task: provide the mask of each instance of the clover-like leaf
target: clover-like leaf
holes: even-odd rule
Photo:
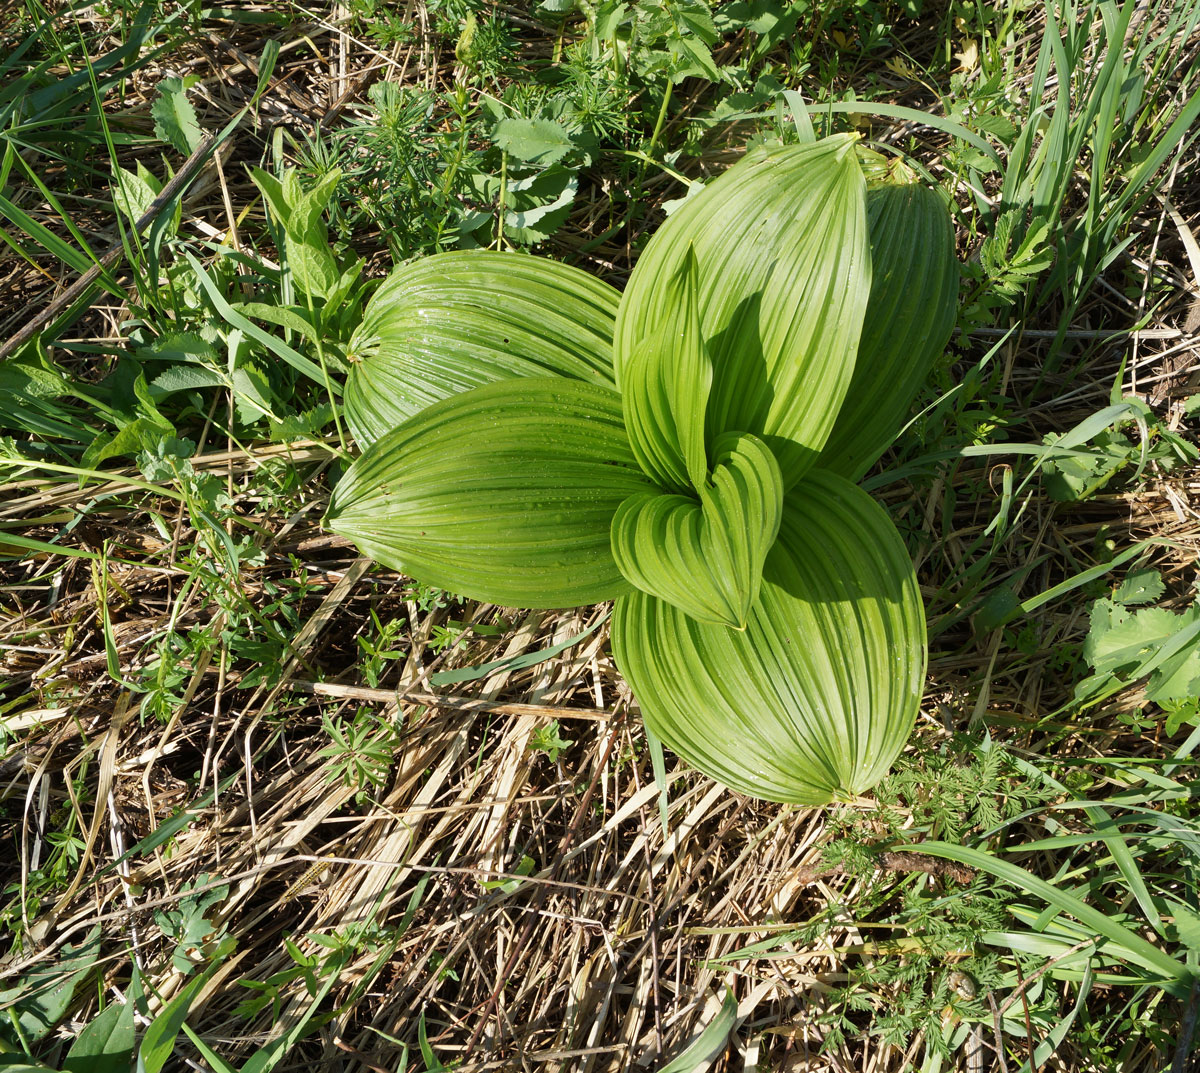
[[[737,791],[772,800],[815,806],[864,792],[883,776],[911,732],[921,696],[926,655],[924,615],[913,568],[897,531],[883,510],[864,492],[837,475],[814,469],[787,497],[778,539],[767,557],[762,585],[744,632],[699,622],[666,601],[638,590],[617,600],[611,638],[616,661],[638,700],[648,727],[695,767]]]
[[[855,154],[853,136],[835,135],[818,142],[752,153],[679,207],[656,232],[639,258],[618,309],[614,356],[618,386],[624,395],[630,366],[647,360],[644,341],[659,338],[678,318],[677,297],[667,285],[693,253],[697,265],[695,291],[701,331],[712,367],[712,384],[706,400],[705,423],[708,446],[720,434],[737,430],[760,436],[777,455],[786,487],[792,487],[815,462],[841,406],[852,376],[871,280],[863,176]],[[659,348],[656,361],[673,360],[670,348]],[[644,433],[631,423],[630,436],[636,442]]]
[[[764,561],[778,533],[783,501],[782,478],[773,454],[760,439],[748,434],[730,434],[718,440],[712,483],[701,484],[698,500],[689,496],[640,493],[623,502],[614,519],[612,530],[613,555],[624,576],[638,588],[659,597],[700,622],[743,628],[761,585]]]
[[[629,496],[653,487],[634,462],[624,430],[619,397],[612,390],[564,378],[531,378],[490,383],[440,401],[373,443],[345,474],[332,493],[325,527],[350,538],[365,554],[420,581],[473,598],[509,606],[543,608],[575,606],[613,598],[630,588],[612,558],[609,533],[615,511]]]
[[[612,338],[619,292],[582,271],[545,259],[520,254],[475,250],[437,254],[397,268],[371,298],[350,349],[354,359],[345,392],[345,415],[356,440],[364,447],[433,403],[482,384],[509,378],[565,376],[612,388]]]

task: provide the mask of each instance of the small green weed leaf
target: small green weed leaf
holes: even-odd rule
[[[1130,573],[1117,587],[1112,595],[1112,602],[1126,606],[1131,606],[1153,602],[1163,595],[1165,587],[1159,572],[1153,569],[1144,569]]]
[[[315,343],[321,336],[320,330],[311,320],[307,309],[300,306],[280,306],[256,302],[243,302],[232,305],[234,309],[246,315],[297,332],[301,337]]]
[[[665,285],[668,313],[658,331],[640,342],[625,367],[622,385],[622,400],[632,449],[644,471],[664,486],[680,491],[703,488],[707,484],[708,468],[705,427],[706,410],[713,377],[712,365],[702,333],[697,298],[697,266],[694,251],[690,245],[679,269]]]
[[[1146,688],[1147,699],[1164,706],[1174,702],[1183,702],[1200,696],[1200,641],[1194,639],[1173,656],[1161,662],[1151,675]],[[1200,624],[1200,612],[1188,617],[1188,625]],[[1180,637],[1181,630],[1167,641]]]
[[[84,467],[93,468],[107,458],[125,455],[135,455],[143,450],[151,449],[166,436],[173,436],[176,430],[157,408],[143,373],[138,369],[128,385],[132,390],[132,400],[126,397],[120,400],[127,408],[123,414],[116,415],[117,431],[109,436],[98,436],[84,452],[81,461]]]
[[[778,457],[786,488],[793,486],[814,463],[831,430],[850,383],[871,284],[864,183],[851,136],[837,135],[813,144],[755,151],[685,202],[659,228],[640,257],[620,303],[614,347],[618,384],[623,392],[626,369],[643,341],[657,334],[678,315],[664,282],[673,277],[693,250],[697,266],[696,296],[702,330],[714,375],[706,413],[707,442],[726,431],[749,432],[762,438]]]
[[[214,369],[198,365],[181,365],[170,367],[150,381],[149,387],[151,395],[156,401],[176,392],[228,385],[228,379]]]
[[[524,162],[544,166],[556,163],[574,147],[569,134],[559,123],[548,119],[509,118],[501,120],[496,126],[491,139],[497,147]]]
[[[323,428],[334,421],[333,407],[329,403],[324,403],[297,414],[288,414],[272,424],[272,438],[277,442],[316,438]]]
[[[1112,600],[1102,599],[1092,605],[1089,635],[1083,645],[1083,656],[1102,681],[1114,679],[1130,683],[1149,674],[1145,696],[1156,704],[1180,701],[1200,695],[1200,605],[1196,605],[1179,614],[1164,608],[1148,608],[1132,611]],[[1094,678],[1081,683],[1076,692],[1081,697],[1089,696],[1098,683]]]
[[[429,676],[430,685],[441,686],[486,678],[500,671],[511,671],[523,669],[540,664],[578,644],[596,631],[607,619],[607,615],[601,617],[592,625],[577,635],[549,647],[532,652],[526,652],[492,661],[476,666],[436,672]]]
[[[287,248],[287,264],[297,284],[303,293],[315,298],[324,298],[339,284],[340,272],[332,252],[323,236],[321,241],[299,241],[289,237]]]
[[[1182,726],[1189,725],[1195,726],[1200,724],[1200,697],[1193,696],[1182,700],[1160,702],[1165,711],[1164,729],[1168,738],[1174,736]]]
[[[550,731],[550,727],[543,727],[538,729],[531,739],[529,748],[549,752],[553,749],[552,761],[557,761],[557,750],[574,743],[567,741],[558,741],[556,746],[549,747],[544,744],[535,744],[539,739],[539,734],[543,739],[547,734],[556,739],[558,734]],[[498,879],[492,880],[480,881],[480,886],[485,890],[500,890],[507,894],[513,893],[521,887],[521,879]],[[536,868],[535,859],[524,854],[513,870],[519,876],[530,876]],[[557,722],[551,725],[557,730]]]
[[[281,178],[281,186],[287,209],[287,213],[279,218],[279,223],[286,227],[293,221],[293,214],[297,211],[304,196],[304,188],[301,182],[298,170],[294,167],[286,167]],[[298,231],[302,231],[311,220],[302,221],[296,220],[294,226]]]
[[[34,350],[0,363],[0,391],[26,401],[31,398],[56,398],[65,394],[68,388],[68,380],[63,370],[42,352]]]
[[[1172,899],[1170,910],[1174,920],[1175,930],[1179,941],[1194,953],[1200,954],[1200,914],[1194,908]]]
[[[721,74],[713,60],[711,50],[703,40],[693,35],[683,35],[670,40],[668,47],[673,61],[671,65],[671,77],[673,82],[678,83],[689,77],[698,77],[713,81],[720,81]]]
[[[151,114],[154,120],[155,136],[171,145],[184,156],[189,155],[199,146],[202,136],[195,110],[186,94],[187,90],[195,81],[194,77],[182,79],[167,76],[159,83],[157,96],[151,106]]]
[[[327,298],[339,287],[342,274],[330,246],[323,214],[328,207],[342,175],[340,168],[334,168],[322,176],[311,189],[305,191],[296,168],[288,168],[280,180],[258,167],[251,169],[252,178],[268,205],[271,213],[286,234],[286,262],[297,284],[304,293],[312,297]]]
[[[1139,453],[1139,448],[1120,432],[1114,429],[1101,431],[1087,444],[1075,449],[1074,453],[1051,455],[1042,465],[1046,491],[1052,499],[1062,502],[1071,502],[1085,499],[1101,489],[1119,472],[1131,463]],[[1050,446],[1056,445],[1061,437],[1051,432],[1045,436],[1045,443]]]
[[[155,921],[165,935],[169,936],[177,943],[172,958],[175,968],[187,976],[206,959],[209,949],[225,936],[224,928],[208,919],[209,911],[227,898],[229,889],[225,884],[191,893],[192,889],[206,887],[214,878],[204,872],[183,887],[184,895],[175,906],[155,911]]]
[[[857,482],[893,441],[914,399],[949,340],[955,322],[959,280],[951,218],[942,195],[917,184],[876,186],[866,194],[872,264],[871,288],[863,331],[849,390],[830,437],[823,448],[819,465]]]
[[[926,654],[924,615],[913,569],[901,539],[887,515],[867,494],[838,476],[815,469],[786,499],[778,539],[767,557],[762,586],[744,631],[699,623],[665,601],[640,592],[621,597],[613,614],[613,655],[639,701],[647,725],[669,746],[700,770],[737,791],[772,800],[813,806],[865,791],[883,776],[911,731],[922,692]]]
[[[555,719],[548,724],[536,729],[530,738],[529,747],[531,751],[544,752],[554,764],[558,761],[559,753],[574,744],[574,739],[566,739],[561,736],[559,724]]]
[[[63,1063],[63,1073],[128,1073],[136,1041],[134,1021],[135,989],[132,985],[123,1004],[111,1003],[83,1028],[72,1045]],[[135,993],[140,995],[140,984]]]
[[[507,606],[549,608],[575,606],[612,598],[628,588],[611,555],[608,531],[617,508],[630,495],[653,487],[635,465],[624,429],[618,395],[608,389],[565,378],[499,380],[433,404],[367,448],[334,489],[325,526],[350,538],[364,553],[422,583]]]
[[[599,5],[591,15],[593,32],[597,39],[603,41],[612,41],[616,36],[621,23],[629,14],[630,3],[619,0],[608,0]]]
[[[504,217],[505,235],[515,243],[532,245],[547,239],[558,229],[568,216],[578,189],[578,178],[574,173],[563,168],[551,167],[537,174],[524,192],[512,192],[514,207],[506,211]]]
[[[77,987],[92,970],[99,952],[100,930],[97,925],[79,945],[65,945],[61,957],[51,963],[38,966],[22,978],[16,987],[0,992],[0,1008],[8,1007],[9,1013],[5,1016],[15,1018],[22,1034],[30,1042],[45,1038],[66,1013]]]
[[[300,239],[313,243],[326,241],[326,230],[322,218],[330,203],[342,176],[341,168],[333,168],[322,176],[310,190],[300,192],[300,183],[295,170],[289,170],[283,186],[289,197],[289,214],[281,220],[287,231],[289,238]],[[295,178],[295,183],[286,181]]]
[[[371,299],[350,346],[352,365],[346,388],[346,419],[356,439],[363,447],[436,402],[481,384],[512,378],[563,376],[612,388],[612,335],[619,295],[613,288],[577,269],[526,255],[488,251],[466,251],[435,255],[397,268]]]
[[[139,361],[165,361],[173,364],[180,363],[209,364],[215,359],[215,352],[211,343],[198,335],[187,333],[170,333],[153,340],[135,351],[135,355]]]
[[[290,214],[290,207],[281,181],[273,175],[261,168],[255,166],[251,171],[251,177],[267,204],[273,217],[281,226],[285,226]]]
[[[136,172],[116,167],[113,174],[112,196],[114,206],[131,224],[135,224],[150,209],[162,186],[139,160]],[[177,226],[177,221],[168,228],[166,237],[170,237]],[[177,203],[175,211],[177,216],[180,210]],[[144,231],[149,232],[149,224]]]
[[[613,556],[625,577],[638,588],[663,599],[698,621],[743,629],[759,591],[765,559],[778,534],[783,502],[782,476],[770,450],[754,436],[734,434],[718,439],[712,483],[701,488],[699,501],[682,495],[638,494],[622,504],[612,523]]]

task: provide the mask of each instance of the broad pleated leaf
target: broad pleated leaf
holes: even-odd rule
[[[698,622],[661,599],[636,591],[618,600],[611,627],[614,656],[639,702],[648,727],[694,766],[737,791],[772,800],[817,805],[864,792],[883,776],[911,732],[921,695],[926,657],[925,621],[913,569],[895,526],[867,494],[838,476],[816,469],[786,499],[779,536],[767,559],[762,587],[744,632]]]
[[[625,577],[641,590],[659,597],[698,621],[743,628],[761,586],[764,561],[778,534],[783,502],[782,480],[777,462],[765,443],[748,434],[730,434],[717,440],[712,483],[703,485],[697,498],[681,495],[637,494],[622,504],[614,519],[612,533],[614,558]]]
[[[613,598],[630,588],[611,558],[610,526],[618,506],[631,495],[653,487],[634,462],[624,429],[619,398],[612,390],[573,380],[540,378],[502,381],[478,387],[435,404],[372,444],[350,468],[333,491],[325,526],[351,539],[368,556],[419,581],[470,597],[509,606],[544,608],[576,606]]]
[[[708,468],[705,429],[707,401],[712,381],[712,366],[702,334],[697,299],[697,265],[693,249],[689,245],[682,264],[662,289],[667,314],[660,328],[638,344],[630,361],[623,367],[622,398],[631,445],[641,467],[663,485],[680,491],[703,487],[707,480]]]
[[[667,285],[693,247],[697,265],[697,303],[714,375],[705,413],[708,444],[723,432],[742,431],[758,435],[776,452],[787,487],[793,486],[814,462],[829,433],[850,382],[869,291],[871,274],[865,208],[865,186],[851,136],[836,135],[815,143],[752,153],[681,205],[657,231],[638,260],[618,312],[614,352],[618,385],[624,393],[627,366],[640,355],[639,344],[657,335],[675,314]]]
[[[849,391],[818,465],[857,482],[892,443],[938,356],[944,351],[955,322],[959,277],[952,223],[947,206],[940,194],[918,184],[872,188],[867,195],[873,277],[858,357]]]
[[[563,376],[612,387],[612,338],[619,292],[584,272],[546,259],[511,253],[475,250],[433,255],[397,268],[371,299],[350,348],[355,360],[345,388],[345,415],[356,440],[363,447],[434,402],[482,384],[508,378]]]

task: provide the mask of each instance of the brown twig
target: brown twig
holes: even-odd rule
[[[4,359],[26,344],[44,327],[86,294],[94,287],[104,272],[110,270],[120,259],[126,246],[119,241],[109,247],[97,262],[64,291],[52,300],[0,346],[0,360]],[[208,158],[217,143],[218,134],[209,133],[133,226],[133,233],[138,235],[153,222],[162,210],[172,202],[191,181]]]

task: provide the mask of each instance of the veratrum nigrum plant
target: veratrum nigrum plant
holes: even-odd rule
[[[681,756],[731,788],[760,797],[812,806],[862,793],[883,776],[910,734],[921,698],[927,651],[924,615],[913,568],[896,528],[881,507],[854,483],[887,448],[953,325],[958,276],[948,209],[939,193],[893,179],[868,190],[853,135],[836,135],[814,143],[754,152],[681,205],[647,244],[623,295],[575,269],[516,253],[468,252],[439,255],[399,268],[372,299],[352,348],[353,365],[345,396],[348,422],[364,451],[334,489],[325,524],[385,565],[462,595],[510,606],[556,608],[613,599],[612,649],[650,728]]]

